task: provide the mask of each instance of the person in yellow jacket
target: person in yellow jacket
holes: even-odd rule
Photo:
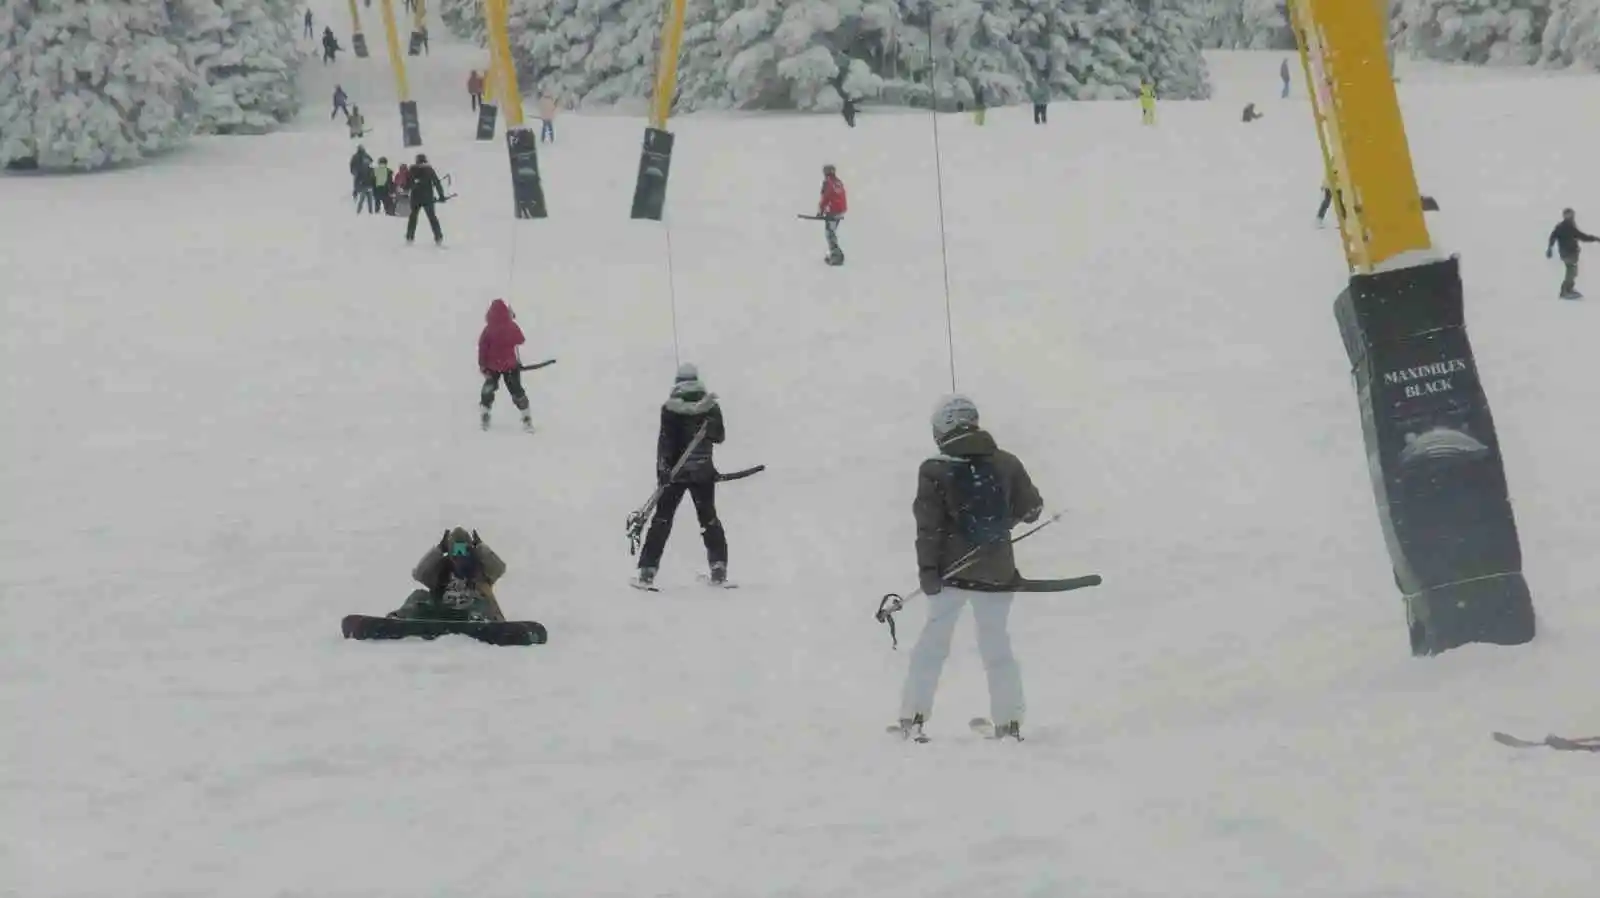
[[[1156,103],[1155,88],[1152,82],[1142,81],[1140,88],[1140,103],[1142,114],[1142,122],[1146,125],[1156,125]]]

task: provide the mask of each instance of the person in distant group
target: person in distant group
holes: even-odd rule
[[[352,106],[347,115],[347,123],[351,139],[358,139],[364,136],[366,132],[364,118],[361,113],[358,106]]]
[[[325,26],[322,37],[323,55],[323,61],[325,65],[336,61],[336,54],[341,48],[330,27]]]
[[[481,104],[485,81],[483,75],[472,69],[467,80],[467,88],[470,98],[471,106],[474,111],[478,110]]]
[[[379,206],[376,184],[376,170],[370,159],[356,171],[356,210],[359,215],[364,211],[370,214],[376,214]]]
[[[976,125],[983,126],[986,121],[986,99],[983,87],[975,85],[973,88],[974,121]]]
[[[394,175],[388,164],[387,157],[380,157],[373,169],[374,175],[373,181],[375,195],[386,215],[394,215]]]
[[[313,14],[309,7],[304,14],[304,36],[307,38],[315,38]]]
[[[424,55],[431,55],[429,40],[429,31],[425,23],[418,26],[416,32],[420,39],[420,47]]]
[[[1286,57],[1280,65],[1280,76],[1282,84],[1282,98],[1288,98],[1290,93],[1290,88],[1291,80],[1289,63]]]
[[[341,85],[336,85],[332,98],[333,108],[329,119],[332,120],[342,113],[348,118],[350,113],[347,106],[348,96]]]
[[[821,189],[817,215],[823,219],[829,254],[824,261],[831,265],[838,266],[844,263],[844,255],[837,239],[838,227],[848,209],[846,189],[832,164],[826,164],[823,168],[824,179]]]
[[[1155,84],[1142,80],[1140,88],[1140,103],[1143,125],[1156,125],[1156,101]]]
[[[359,144],[355,152],[349,160],[349,170],[352,177],[352,198],[358,200],[358,212],[360,207],[361,193],[366,180],[365,172],[371,169],[372,159],[363,146]]]
[[[1050,100],[1050,89],[1048,83],[1041,81],[1032,89],[1030,98],[1033,106],[1033,122],[1037,125],[1047,124],[1047,107]]]
[[[842,101],[841,113],[848,127],[854,128],[857,114],[859,110],[858,103],[856,98],[848,95],[844,95]]]
[[[555,140],[555,131],[554,124],[557,113],[557,103],[553,96],[545,95],[540,99],[540,116],[542,124],[540,141],[543,142]]]
[[[1580,251],[1580,242],[1596,242],[1600,239],[1581,231],[1576,224],[1575,209],[1567,208],[1562,211],[1562,219],[1551,232],[1547,244],[1547,259],[1558,251],[1565,270],[1559,293],[1561,299],[1580,299],[1583,295],[1575,290]]]
[[[442,182],[424,154],[419,153],[409,171],[408,182],[410,205],[405,239],[408,245],[414,242],[419,213],[426,213],[436,246],[443,246],[442,230],[434,208],[435,203],[446,199]]]

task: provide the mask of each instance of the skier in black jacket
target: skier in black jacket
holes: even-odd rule
[[[446,199],[443,184],[424,154],[418,153],[415,164],[409,169],[409,185],[410,207],[405,239],[407,244],[413,243],[420,212],[425,212],[436,244],[442,246],[443,240],[442,230],[433,207],[436,202],[442,202]]]
[[[1579,242],[1595,242],[1600,239],[1581,231],[1577,226],[1575,220],[1575,210],[1566,207],[1563,211],[1563,220],[1552,230],[1547,243],[1547,258],[1551,257],[1553,252],[1557,250],[1565,267],[1565,276],[1560,289],[1560,299],[1578,299],[1583,297],[1575,288],[1580,251]]]
[[[711,582],[726,584],[728,551],[725,532],[715,509],[716,473],[712,447],[725,439],[724,419],[716,395],[707,391],[694,364],[684,364],[679,366],[669,399],[662,406],[656,465],[660,493],[640,555],[636,585],[647,587],[652,584],[673,525],[674,516],[686,491],[693,500],[709,561]],[[704,425],[705,434],[697,444],[693,440]],[[672,469],[682,463],[674,476]]]

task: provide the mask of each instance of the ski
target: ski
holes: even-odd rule
[[[1525,739],[1497,731],[1492,733],[1492,739],[1505,746],[1522,749],[1546,747],[1564,751],[1578,751],[1600,753],[1600,737],[1567,738],[1549,734],[1542,740],[1537,741]]]
[[[969,722],[969,728],[976,734],[991,740],[999,740],[1007,738],[1012,738],[1019,742],[1025,739],[1019,734],[996,734],[994,724],[989,719],[982,717],[974,717]]]
[[[899,736],[903,740],[913,741],[920,744],[928,744],[932,739],[922,731],[920,724],[907,728],[897,723],[888,725],[885,729],[886,734]]]

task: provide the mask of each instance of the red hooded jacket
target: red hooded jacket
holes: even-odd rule
[[[524,334],[515,321],[515,316],[503,299],[496,299],[491,304],[486,315],[486,325],[480,336],[478,351],[478,362],[481,371],[502,373],[519,370],[520,364],[516,348],[525,342]]]
[[[819,205],[819,215],[831,217],[841,217],[847,212],[847,200],[845,187],[840,179],[836,176],[825,177],[822,187]]]

